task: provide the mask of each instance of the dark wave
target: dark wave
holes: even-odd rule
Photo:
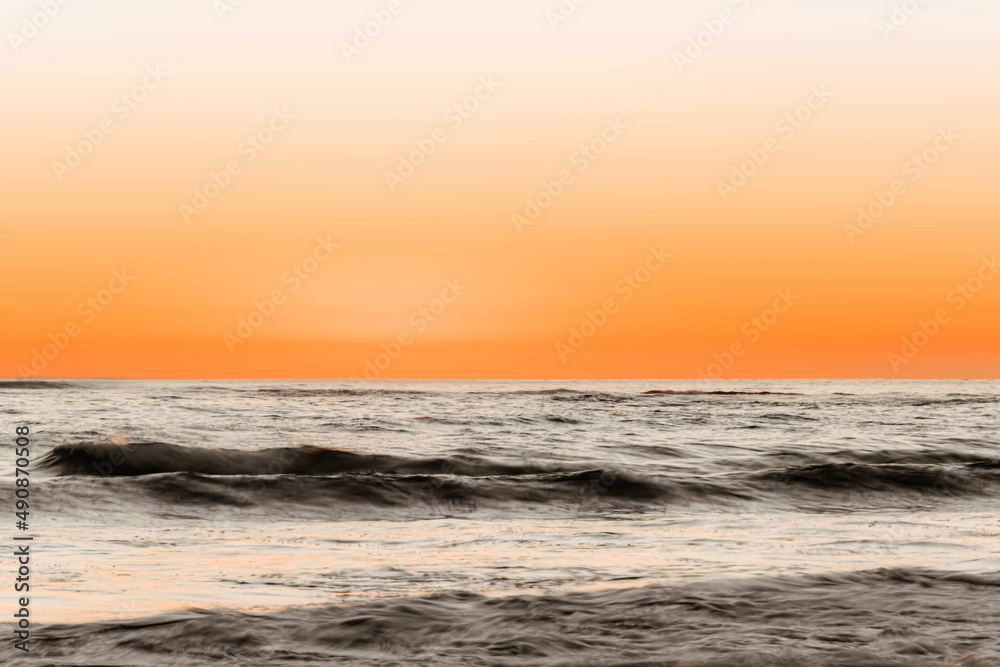
[[[844,464],[793,467],[736,475],[663,477],[607,468],[564,472],[519,472],[515,474],[476,475],[381,472],[353,472],[324,475],[280,474],[271,475],[176,472],[114,477],[72,476],[39,480],[39,501],[42,513],[134,512],[208,519],[238,518],[237,508],[264,515],[329,520],[392,519],[500,509],[526,511],[543,508],[573,511],[594,509],[657,512],[696,505],[736,508],[753,502],[792,508],[808,507],[819,511],[864,506],[912,507],[955,497],[994,497],[1000,485],[1000,468],[963,468],[949,471],[915,466],[871,466]],[[0,503],[13,500],[13,486],[0,485]]]
[[[186,447],[165,443],[84,443],[59,445],[39,461],[39,468],[59,475],[86,478],[149,478],[135,484],[92,488],[85,485],[63,486],[68,497],[82,498],[137,494],[157,502],[228,506],[280,506],[293,515],[301,510],[291,506],[300,502],[308,513],[335,507],[397,507],[425,511],[428,504],[471,509],[530,504],[562,505],[597,502],[653,510],[670,504],[764,502],[785,505],[854,503],[879,496],[876,504],[907,505],[918,493],[922,500],[960,496],[994,496],[1000,483],[1000,461],[929,453],[923,463],[884,463],[826,462],[732,471],[724,468],[713,474],[680,468],[668,474],[640,474],[599,464],[549,464],[502,461],[471,455],[424,458],[369,454],[307,446],[250,451]],[[660,457],[676,450],[652,451]]]
[[[913,569],[881,569],[868,571],[789,577],[705,581],[685,586],[652,586],[560,595],[491,597],[465,592],[440,593],[422,598],[388,598],[357,605],[297,607],[262,615],[225,610],[193,610],[124,621],[34,626],[31,659],[15,657],[13,664],[79,664],[78,657],[85,654],[90,664],[198,665],[414,665],[418,664],[568,667],[572,665],[700,667],[941,667],[995,667],[1000,657],[1000,577]]]
[[[640,395],[614,393],[606,392],[559,392],[552,394],[551,399],[555,401],[579,403],[588,403],[592,402],[603,403],[612,403],[617,404],[638,399]]]
[[[784,486],[802,486],[824,491],[860,493],[871,493],[916,492],[934,495],[989,495],[1000,480],[1000,475],[990,473],[988,466],[978,466],[974,463],[959,467],[948,467],[932,465],[898,464],[827,463],[815,465],[786,467],[754,473],[751,477],[754,481],[769,482]]]
[[[469,391],[468,394],[473,395],[507,397],[534,396],[549,397],[553,400],[581,402],[591,401],[612,402],[620,402],[634,398],[640,394],[607,392],[564,388],[553,388],[549,389],[534,389],[499,391]]]
[[[805,421],[821,421],[818,417],[797,414],[783,413],[768,413],[756,417],[757,420],[778,422],[782,424],[786,424]]]
[[[782,392],[743,390],[728,391],[724,390],[651,390],[640,392],[636,394],[593,391],[565,388],[552,388],[550,389],[499,391],[471,391],[466,393],[482,395],[528,395],[549,396],[572,395],[582,396],[625,397],[635,395],[751,395],[802,395],[794,392]]]
[[[475,426],[479,427],[498,426],[507,426],[511,424],[530,424],[554,422],[555,423],[580,424],[585,423],[581,420],[563,415],[549,414],[537,417],[533,417],[522,415],[510,415],[503,418],[485,418],[478,416],[472,416],[464,418],[430,415],[420,415],[413,418],[417,421],[423,423],[456,426]]]
[[[282,388],[262,388],[251,390],[249,392],[265,396],[298,398],[319,397],[352,397],[375,396],[406,396],[442,393],[422,390],[384,389],[308,388]]]
[[[469,395],[498,396],[549,396],[564,400],[620,400],[636,396],[756,396],[801,396],[796,392],[786,392],[742,390],[650,390],[637,393],[606,392],[564,388],[543,389],[476,391],[463,392]],[[448,391],[394,389],[338,388],[291,388],[271,387],[248,390],[252,393],[274,397],[329,397],[408,396],[431,395],[452,393]]]
[[[961,405],[992,404],[1000,402],[1000,394],[951,394],[944,398],[925,398],[909,399],[906,404],[915,407]]]
[[[542,396],[566,394],[584,394],[589,392],[581,390],[566,388],[552,388],[550,389],[533,389],[515,390],[499,391],[495,390],[485,391],[471,391],[465,392],[471,395],[484,395],[503,396],[507,395],[514,396],[528,396],[535,395]]]
[[[752,391],[724,391],[720,390],[716,391],[688,390],[652,390],[643,392],[642,395],[705,395],[709,396],[714,395],[783,395],[797,396],[802,394],[790,392]]]
[[[940,449],[908,450],[842,450],[824,451],[820,449],[808,450],[789,450],[785,449],[766,453],[763,459],[753,459],[766,464],[767,460],[774,459],[799,462],[803,465],[850,463],[916,465],[935,465],[942,466],[963,464],[970,465],[988,466],[1000,460],[995,458],[985,457],[981,454],[973,451],[944,448]],[[997,445],[983,448],[989,451]]]
[[[269,449],[256,451],[199,448],[156,442],[127,444],[97,443],[62,444],[57,446],[38,463],[39,467],[64,475],[100,476],[104,477],[148,475],[162,473],[184,472],[214,475],[325,475],[354,472],[374,472],[420,474],[444,474],[464,476],[523,475],[567,470],[556,466],[546,466],[523,463],[507,463],[479,457],[463,456],[419,458],[374,454],[360,454],[341,450],[308,446]]]
[[[552,389],[530,390],[519,390],[495,392],[480,392],[483,393],[493,393],[519,395],[546,395],[569,394],[576,394],[587,393],[587,392],[579,390],[567,388],[554,388]],[[479,393],[477,392],[469,392],[472,393]]]
[[[72,383],[61,381],[35,380],[0,380],[0,390],[7,389],[35,390],[38,389],[62,389],[74,386]]]
[[[740,495],[720,486],[702,482],[656,480],[618,471],[597,469],[577,472],[506,476],[409,475],[392,473],[344,473],[326,476],[275,475],[271,476],[245,475],[216,476],[193,473],[172,473],[118,478],[64,477],[39,482],[40,511],[59,511],[63,513],[146,512],[154,515],[212,519],[240,517],[234,508],[246,510],[250,516],[265,515],[329,520],[395,518],[447,514],[514,507],[568,509],[606,508],[639,509],[742,499]],[[47,498],[60,498],[54,507],[47,506]],[[4,488],[0,499],[7,499],[13,490]]]
[[[942,465],[963,464],[973,466],[982,466],[996,463],[999,459],[991,459],[975,453],[944,449],[938,450],[914,451],[889,451],[863,452],[842,451],[836,452],[833,456],[843,459],[853,459],[859,462],[877,464],[907,464],[930,465]]]

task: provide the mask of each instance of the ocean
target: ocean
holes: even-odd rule
[[[1000,666],[1000,381],[209,381],[0,381],[0,404],[11,446],[0,462],[0,495],[13,529],[15,427],[31,431],[31,654],[14,650],[10,622],[1,661],[13,665],[388,665],[952,666]],[[18,598],[5,580],[0,612],[8,620]]]

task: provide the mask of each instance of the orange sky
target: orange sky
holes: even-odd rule
[[[993,0],[968,0],[926,6],[889,29],[893,8],[852,0],[824,9],[786,1],[585,2],[570,16],[552,19],[559,2],[421,3],[304,3],[294,8],[248,1],[219,16],[209,0],[185,0],[154,10],[139,2],[68,3],[36,30],[26,29],[38,6],[20,1],[6,18],[7,38],[0,61],[4,147],[0,167],[0,281],[5,299],[0,334],[0,375],[158,377],[998,377],[1000,371],[1000,273],[991,268],[1000,248],[996,159],[1000,152],[1000,13]],[[355,37],[373,13],[385,23],[368,45]],[[773,311],[780,290],[796,298]]]

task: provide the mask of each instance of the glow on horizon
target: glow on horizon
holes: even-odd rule
[[[927,3],[911,14],[893,14],[904,2],[845,2],[829,8],[785,0],[585,2],[553,25],[558,0],[480,5],[456,0],[299,4],[295,8],[247,0],[220,13],[214,0],[188,0],[155,7],[115,0],[65,4],[33,34],[23,26],[40,10],[37,1],[16,3],[5,20],[3,122],[9,130],[0,175],[5,214],[0,223],[0,275],[5,297],[0,359],[9,377],[353,377],[668,378],[721,377],[997,377],[1000,372],[1000,284],[990,269],[1000,248],[996,178],[1000,6],[984,0]],[[782,289],[798,297],[783,313],[768,313]],[[381,22],[368,43],[356,33],[372,20]],[[651,269],[650,252],[670,255]]]

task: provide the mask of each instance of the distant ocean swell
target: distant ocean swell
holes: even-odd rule
[[[746,667],[998,667],[1000,658],[1000,575],[961,574],[917,569],[881,569],[868,571],[789,577],[707,581],[680,587],[647,587],[550,596],[522,595],[494,598],[463,592],[437,594],[423,598],[385,599],[354,606],[322,606],[290,608],[267,615],[220,610],[194,610],[132,620],[41,627],[31,661],[45,660],[45,664],[120,664],[307,665],[311,664],[601,666]]]

